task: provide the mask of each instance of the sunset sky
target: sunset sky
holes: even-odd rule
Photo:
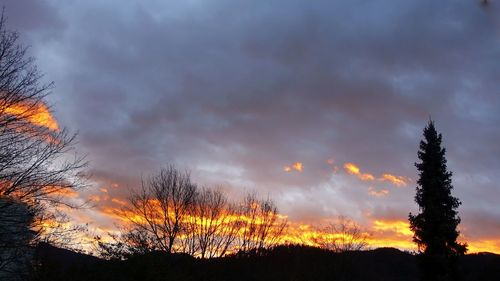
[[[454,193],[463,203],[460,208],[462,241],[469,241],[471,251],[500,251],[500,187],[496,179],[500,174],[500,2],[493,0],[485,7],[475,0],[321,1],[221,1],[184,0],[180,1],[118,1],[8,0],[4,2],[9,27],[20,32],[22,42],[28,45],[47,81],[54,81],[56,86],[48,99],[60,126],[79,133],[77,152],[88,156],[92,185],[73,200],[93,199],[95,209],[73,211],[73,217],[100,232],[111,230],[118,221],[110,214],[122,205],[130,189],[137,188],[142,178],[169,164],[188,170],[196,183],[209,186],[220,186],[233,198],[239,198],[248,190],[256,190],[263,196],[271,196],[292,225],[315,225],[339,215],[351,217],[372,233],[372,245],[411,247],[411,235],[406,225],[408,213],[419,210],[413,201],[417,176],[414,164],[423,129],[431,116],[444,139],[449,167],[453,173]]]

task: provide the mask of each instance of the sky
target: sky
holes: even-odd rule
[[[274,1],[194,0],[172,1],[122,1],[4,0],[9,28],[17,30],[47,81],[54,81],[56,85],[48,99],[60,126],[78,133],[77,152],[88,157],[91,185],[77,198],[94,200],[96,207],[73,215],[100,231],[112,230],[116,221],[109,211],[121,206],[130,190],[138,187],[141,179],[170,164],[189,171],[197,184],[223,188],[233,199],[253,190],[273,198],[281,212],[293,223],[317,224],[341,215],[349,216],[382,240],[412,242],[406,226],[408,213],[419,211],[413,200],[417,176],[416,167],[418,144],[429,118],[433,119],[447,149],[448,168],[453,172],[454,195],[462,201],[460,208],[462,238],[474,251],[487,250],[500,253],[500,188],[495,179],[500,173],[500,64],[500,1],[491,0],[487,6],[475,0],[323,1],[278,0]]]

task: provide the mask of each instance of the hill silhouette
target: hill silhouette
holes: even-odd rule
[[[198,259],[185,254],[167,254],[163,252],[153,252],[142,255],[133,256],[126,260],[104,260],[91,256],[54,247],[43,243],[37,248],[38,268],[35,279],[40,281],[75,280],[109,281],[116,280],[139,280],[143,281],[156,280],[207,280],[249,280],[369,280],[406,280],[410,281],[419,279],[415,255],[392,248],[381,248],[372,250],[343,253],[335,253],[318,248],[303,246],[279,246],[272,249],[260,252],[241,253],[221,258],[209,259]],[[465,255],[459,262],[460,273],[464,281],[471,280],[500,280],[500,255],[485,253]]]

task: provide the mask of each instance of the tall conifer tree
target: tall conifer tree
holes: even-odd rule
[[[414,234],[413,239],[420,251],[419,262],[421,274],[421,280],[429,281],[438,280],[457,280],[456,263],[457,257],[464,254],[467,250],[466,245],[456,241],[459,235],[457,227],[460,222],[457,209],[461,203],[459,199],[450,195],[453,188],[451,179],[452,173],[447,170],[447,161],[445,157],[445,149],[441,147],[442,135],[437,133],[432,119],[423,131],[424,138],[420,143],[418,154],[420,162],[415,164],[419,172],[419,178],[417,182],[415,201],[419,206],[419,215],[409,214],[410,227]]]

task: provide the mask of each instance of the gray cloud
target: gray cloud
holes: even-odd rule
[[[73,3],[54,1],[5,2],[11,26],[23,31],[48,78],[56,81],[57,86],[52,97],[60,122],[80,132],[80,150],[88,154],[97,185],[108,185],[114,182],[130,187],[137,185],[142,176],[169,162],[192,170],[193,177],[201,183],[225,185],[237,195],[245,188],[255,188],[275,196],[281,209],[293,218],[308,219],[342,213],[362,219],[366,211],[375,216],[405,219],[413,204],[414,185],[398,189],[386,183],[376,183],[378,188],[387,188],[390,192],[387,197],[375,198],[366,192],[369,185],[340,172],[333,174],[326,161],[332,157],[340,167],[350,161],[376,176],[387,172],[415,179],[416,152],[422,129],[430,116],[435,119],[439,130],[443,132],[451,171],[455,172],[456,193],[463,201],[464,224],[472,225],[472,219],[480,215],[500,223],[499,207],[494,204],[478,211],[473,207],[499,197],[499,187],[494,184],[500,168],[500,124],[498,79],[500,70],[496,62],[500,52],[499,4],[493,2],[486,10],[474,1],[344,1],[275,1],[271,2],[201,1],[154,1],[150,2],[88,1]],[[304,173],[285,173],[282,167],[298,161],[304,162]],[[124,191],[117,189],[114,196],[123,196]]]

